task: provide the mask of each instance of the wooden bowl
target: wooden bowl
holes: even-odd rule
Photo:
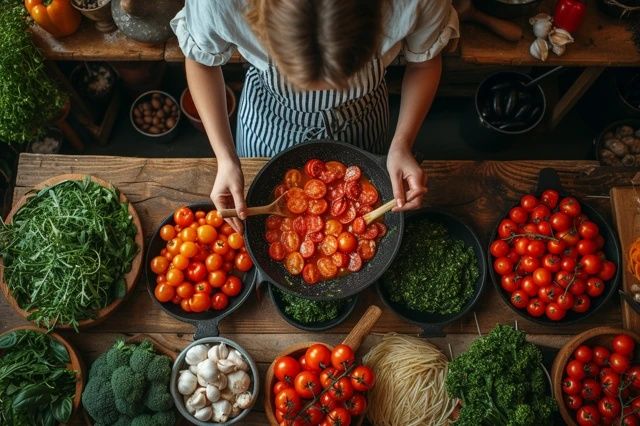
[[[586,331],[574,337],[562,347],[556,356],[553,363],[551,373],[553,392],[561,415],[566,424],[570,426],[577,426],[574,415],[566,406],[564,401],[561,383],[565,375],[565,367],[575,350],[582,344],[595,345],[600,345],[611,349],[611,343],[615,335],[622,334],[626,334],[632,337],[635,341],[636,345],[640,345],[640,335],[630,330],[610,327],[597,327]]]
[[[356,352],[366,337],[381,315],[382,311],[379,307],[372,305],[367,310],[342,343],[349,346]],[[277,380],[274,375],[274,371],[275,358],[267,370],[264,385],[264,402],[263,400],[265,414],[271,426],[277,426],[280,424],[276,420],[272,404],[273,396],[273,387]],[[333,346],[320,342],[307,342],[303,343],[298,343],[290,346],[277,355],[276,359],[282,356],[291,356],[296,359],[305,353],[308,347],[314,344],[319,343],[323,344],[332,350]],[[362,424],[366,413],[363,414],[353,419],[352,424],[358,426]]]
[[[19,330],[32,330],[43,334],[47,334],[54,339],[63,345],[69,354],[70,362],[67,368],[77,372],[76,379],[76,387],[74,397],[72,403],[72,413],[70,419],[74,417],[80,408],[82,394],[84,387],[84,382],[86,375],[85,365],[77,351],[68,341],[58,334],[53,332],[48,334],[46,330],[30,325],[13,327],[1,335],[4,335]]]
[[[174,363],[177,357],[177,353],[169,348],[168,348],[150,336],[145,334],[136,334],[126,339],[124,343],[131,344],[141,344],[144,340],[148,340],[152,345],[156,353],[167,356],[173,361]],[[94,424],[93,420],[89,414],[84,409],[82,410],[84,422],[87,426],[93,426]],[[183,424],[182,420],[176,412],[176,425],[181,425]]]
[[[96,312],[96,317],[92,319],[86,319],[79,321],[78,329],[85,329],[99,324],[115,311],[119,305],[125,301],[132,292],[138,280],[141,270],[141,264],[144,252],[144,248],[143,231],[139,217],[133,206],[122,192],[120,192],[120,202],[127,202],[129,212],[132,218],[133,223],[137,230],[135,241],[138,248],[138,252],[132,261],[130,270],[124,277],[126,288],[126,292],[125,297],[113,300],[110,304]],[[92,176],[80,174],[63,174],[46,180],[36,185],[33,189],[37,191],[46,187],[52,186],[67,180],[82,180],[87,176],[94,182],[106,188],[110,188],[114,186],[99,178]],[[2,259],[0,256],[0,288],[9,305],[23,318],[27,318],[30,312],[21,308],[11,293],[3,278],[4,268]],[[7,216],[5,223],[11,223],[12,218],[18,211],[34,194],[28,193],[19,199]],[[64,330],[73,330],[72,326],[68,324],[58,324],[53,328]]]

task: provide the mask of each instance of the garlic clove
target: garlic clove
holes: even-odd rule
[[[213,422],[223,423],[227,421],[232,411],[232,405],[226,400],[221,400],[212,404],[211,407],[213,411]]]
[[[530,54],[537,59],[545,62],[548,57],[549,46],[545,40],[541,38],[537,38],[530,47]]]
[[[234,405],[235,406],[242,409],[246,409],[250,408],[253,402],[253,398],[250,392],[244,392],[236,396],[236,401]]]
[[[211,384],[215,386],[220,390],[223,391],[221,390],[227,389],[226,388],[228,384],[228,379],[226,375],[224,374],[219,374],[217,379],[212,383]]]
[[[552,17],[548,14],[544,13],[538,13],[538,14],[530,18],[529,21],[530,24],[533,25],[537,22],[547,22],[551,23],[553,21]]]
[[[245,371],[239,370],[228,375],[228,387],[230,391],[234,394],[240,394],[244,392],[248,391],[251,384],[251,380],[249,375]]]
[[[195,418],[201,421],[205,422],[209,421],[212,417],[213,413],[213,410],[211,406],[207,406],[197,410],[194,415]]]
[[[565,52],[566,50],[566,46],[562,45],[552,45],[551,49],[554,54],[558,56],[562,56]]]
[[[217,378],[219,374],[219,370],[217,364],[213,361],[209,359],[206,359],[197,364],[197,374],[198,378],[202,378],[205,383],[210,384],[214,382]]]
[[[215,362],[222,360],[227,358],[229,353],[229,347],[224,343],[220,343],[219,345],[215,345],[209,350],[207,355],[209,359]]]
[[[549,40],[552,45],[561,46],[565,46],[575,41],[572,35],[567,31],[563,29],[557,28],[549,32]]]
[[[221,400],[225,400],[231,402],[235,402],[236,397],[234,393],[228,388],[221,392],[220,398]]]
[[[213,402],[217,402],[220,398],[221,397],[221,393],[219,389],[215,386],[209,384],[206,388],[206,396],[209,401],[213,403]]]
[[[231,361],[235,365],[237,370],[249,371],[249,368],[242,355],[239,351],[238,351],[234,349],[232,350],[231,350],[227,359],[227,360]]]
[[[185,355],[185,361],[190,365],[196,365],[200,362],[207,358],[207,354],[208,348],[206,345],[200,344],[201,345],[196,345],[190,348]]]
[[[207,399],[205,393],[205,388],[198,388],[189,399],[187,402],[187,404],[198,410],[206,406],[207,404]]]
[[[220,372],[224,374],[228,374],[233,372],[237,369],[236,365],[232,360],[226,359],[222,359],[217,361],[217,366]]]
[[[177,382],[178,392],[183,395],[191,395],[196,389],[198,383],[196,376],[186,369],[178,378],[178,384]]]

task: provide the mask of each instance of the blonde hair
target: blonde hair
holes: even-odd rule
[[[336,88],[343,88],[351,78],[367,64],[378,52],[383,29],[384,0],[249,0],[246,17],[253,30],[263,42],[278,68],[292,84],[298,87],[306,87],[319,82],[327,83]]]

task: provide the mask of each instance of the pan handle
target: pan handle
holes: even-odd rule
[[[441,325],[421,324],[422,331],[420,332],[419,336],[423,338],[445,337],[446,335]]]
[[[556,170],[552,168],[542,168],[539,173],[536,192],[540,193],[547,189],[556,189],[560,194],[564,193],[564,190],[560,182],[559,176]]]
[[[382,314],[382,310],[376,305],[370,305],[362,317],[345,338],[342,343],[352,348],[355,353],[362,343]]]
[[[194,336],[194,341],[207,337],[215,337],[219,336],[219,318],[216,319],[200,321],[195,322],[196,330]]]

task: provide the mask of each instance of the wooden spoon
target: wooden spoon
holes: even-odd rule
[[[396,198],[391,200],[365,215],[364,216],[365,223],[368,225],[376,220],[382,216],[386,213],[392,210],[397,204]]]
[[[246,214],[247,216],[264,215],[276,215],[285,217],[289,215],[288,214],[284,204],[286,192],[283,194],[270,204],[262,206],[251,207],[247,208]],[[221,209],[218,211],[222,218],[238,217],[236,209]]]
[[[476,9],[470,0],[454,0],[454,6],[458,13],[461,21],[470,21],[482,25],[497,35],[509,41],[518,41],[522,38],[523,34],[522,28],[518,25],[512,22],[494,17]]]

